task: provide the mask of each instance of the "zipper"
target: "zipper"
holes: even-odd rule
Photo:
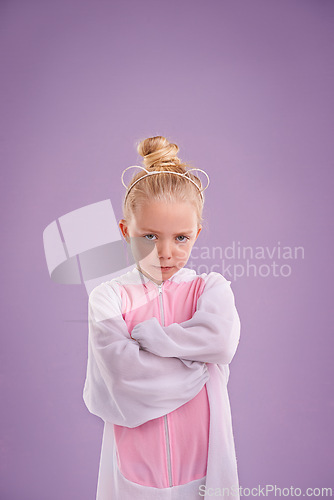
[[[171,461],[170,440],[169,435],[168,420],[167,415],[164,415],[164,420],[165,434],[166,442],[167,458],[168,478],[169,482],[169,486],[172,487],[173,485],[172,476]],[[162,289],[164,281],[159,285],[157,285],[159,290],[159,295],[161,318],[162,325],[164,326],[165,323],[164,312],[162,294]]]
[[[169,485],[171,487],[173,486],[172,477],[171,464],[170,445],[169,435],[168,424],[167,415],[164,415],[165,431],[166,440],[167,458],[168,473]]]

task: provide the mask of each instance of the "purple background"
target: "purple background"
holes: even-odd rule
[[[334,3],[326,0],[174,1],[8,1],[1,1],[2,104],[2,231],[1,464],[2,474],[0,497],[5,500],[92,500],[95,496],[103,422],[87,411],[82,398],[87,356],[87,295],[84,287],[55,284],[48,276],[41,233],[56,218],[83,206],[110,198],[118,221],[122,217],[121,206],[124,189],[119,178],[124,168],[139,162],[134,142],[153,135],[163,135],[180,145],[179,157],[208,172],[212,181],[206,193],[205,226],[197,243],[202,247],[227,246],[239,241],[241,246],[303,246],[306,258],[288,261],[293,271],[289,277],[245,276],[231,282],[242,324],[240,345],[231,366],[229,389],[241,487],[271,484],[282,488],[333,487],[333,394],[332,261],[332,207],[333,25]],[[216,260],[197,261],[209,265],[220,262]]]

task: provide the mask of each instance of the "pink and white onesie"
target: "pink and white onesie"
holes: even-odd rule
[[[236,351],[240,336],[240,322],[230,282],[217,272],[197,275],[193,269],[182,268],[159,286],[145,275],[135,266],[131,271],[95,287],[89,295],[88,309],[89,319],[88,359],[83,398],[88,410],[104,420],[104,428],[96,500],[185,500],[219,498],[240,499],[236,457],[228,392],[229,365]]]

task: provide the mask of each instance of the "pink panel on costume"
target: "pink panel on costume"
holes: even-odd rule
[[[190,481],[204,477],[206,473],[209,431],[209,405],[205,385],[197,396],[177,409],[168,414],[168,424],[170,444],[173,487]],[[142,485],[166,489],[169,485],[164,417],[159,417],[134,428],[130,428],[114,425],[114,429],[119,468],[122,474],[129,480]],[[164,284],[162,297],[164,317],[164,326],[189,320],[195,314],[197,301],[205,288],[205,281],[200,277],[188,282],[175,283],[167,280]],[[122,314],[130,333],[137,324],[155,316],[161,324],[160,303],[157,286],[150,281],[145,284],[122,285],[120,289],[122,301]]]
[[[161,417],[147,422],[135,428],[128,428],[114,424],[114,434],[117,445],[118,465],[121,472],[128,480],[142,485],[160,488],[165,488],[169,486],[168,479],[168,474],[166,458],[165,434],[163,417]]]
[[[205,385],[196,397],[176,410],[168,414],[168,419],[171,447],[173,485],[178,485],[185,484],[193,480],[202,478],[206,475],[209,435],[209,431],[210,411],[206,387]]]
[[[197,278],[188,282],[175,283],[171,281],[166,281],[164,288],[167,292],[163,294],[163,301],[165,316],[165,327],[172,323],[180,323],[192,318],[196,310],[197,301],[204,289],[205,283],[202,278]]]
[[[130,333],[136,324],[140,323],[152,317],[156,317],[160,321],[160,307],[156,286],[145,286],[143,283],[138,285],[122,285],[121,289],[122,307],[123,318],[127,324],[128,330]]]

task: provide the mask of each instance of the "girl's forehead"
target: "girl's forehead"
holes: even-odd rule
[[[164,214],[168,213],[177,214],[191,214],[196,212],[195,206],[191,202],[171,201],[168,202],[164,201],[148,200],[138,206],[138,208],[135,213],[139,216],[146,216],[149,214]]]
[[[168,234],[183,233],[190,233],[196,231],[197,227],[197,215],[193,206],[188,203],[180,203],[178,204],[146,205],[136,212],[131,218],[130,226],[134,229],[143,231]]]
[[[162,223],[166,224],[171,223],[175,224],[178,223],[184,224],[186,220],[191,226],[197,219],[197,214],[195,208],[192,204],[184,202],[183,203],[177,202],[173,203],[157,202],[153,202],[151,203],[146,203],[137,210],[133,217],[137,224],[142,224],[148,221],[155,223]]]

